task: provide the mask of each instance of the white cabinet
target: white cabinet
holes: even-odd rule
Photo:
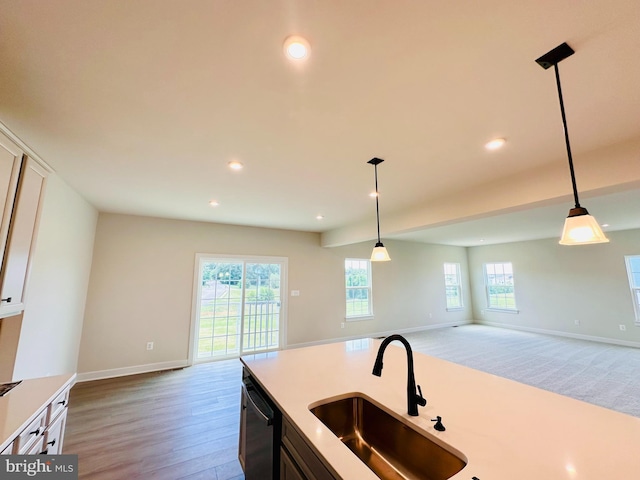
[[[10,442],[0,453],[0,455],[9,455],[13,454],[13,442]]]
[[[2,452],[4,454],[46,454],[53,455],[62,453],[63,442],[67,416],[70,385],[67,385],[51,402],[42,406],[33,420],[15,436]]]
[[[46,429],[46,421],[47,413],[46,409],[41,410],[35,418],[14,440],[14,454],[27,454],[32,451],[35,445],[42,445],[42,438]]]
[[[62,453],[70,390],[75,382],[76,374],[66,374],[62,375],[24,380],[0,398],[0,454],[38,454],[46,452],[50,454]]]
[[[16,199],[11,218],[0,280],[0,317],[14,314],[24,310],[26,287],[37,234],[37,230],[47,173],[40,165],[30,158],[24,157],[18,183]]]
[[[34,160],[28,157],[20,147],[0,131],[0,212],[2,216],[0,222],[0,319],[23,311],[29,271],[35,243],[45,184],[48,171]]]
[[[48,425],[44,435],[44,446],[40,453],[51,455],[60,454],[62,453],[64,430],[66,425],[67,411],[65,407],[49,425]]]
[[[0,222],[0,263],[2,262],[9,230],[9,226],[13,209],[18,180],[24,152],[7,137],[0,132],[0,215],[2,215]]]

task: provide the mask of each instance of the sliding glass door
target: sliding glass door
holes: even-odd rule
[[[280,349],[284,319],[283,296],[286,277],[286,259],[278,257],[218,257],[198,255],[197,296],[195,303],[194,361],[198,362],[239,356],[245,354]]]

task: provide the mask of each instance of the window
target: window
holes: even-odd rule
[[[460,263],[444,263],[445,290],[446,292],[446,306],[447,310],[463,309],[462,291],[461,284]]]
[[[636,255],[634,256],[625,256],[625,260],[628,276],[635,312],[635,318],[636,324],[640,324],[640,255]]]
[[[370,260],[360,259],[345,259],[345,275],[346,297],[346,318],[368,317],[372,316],[371,287],[371,277]]]
[[[502,263],[488,263],[484,265],[485,275],[485,282],[487,294],[487,304],[489,309],[512,311],[517,312],[515,299],[513,267],[511,262],[504,262]]]

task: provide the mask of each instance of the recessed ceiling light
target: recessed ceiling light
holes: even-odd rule
[[[209,203],[210,206],[215,207],[219,206],[219,202],[215,200],[211,200]]]
[[[243,169],[243,165],[241,162],[237,161],[233,160],[235,161],[230,161],[228,164],[229,168],[233,169],[234,170],[239,170]]]
[[[601,226],[606,228],[607,227],[611,226],[610,225],[606,223],[602,224]]]
[[[297,35],[293,35],[286,38],[283,46],[285,55],[290,59],[295,61],[299,61],[304,60],[309,57],[310,51],[310,45],[308,41],[304,38]]]
[[[318,220],[323,220],[324,218],[324,216],[322,215],[317,215],[316,218]]]
[[[498,138],[492,140],[485,144],[485,148],[488,150],[496,150],[502,147],[503,147],[506,142],[507,141],[503,138]]]

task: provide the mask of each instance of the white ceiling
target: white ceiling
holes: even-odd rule
[[[241,0],[0,0],[0,120],[48,163],[71,186],[101,211],[329,233],[368,221],[375,236],[375,208],[368,194],[373,188],[373,168],[365,163],[374,156],[387,160],[379,168],[382,224],[393,225],[392,216],[461,191],[472,200],[487,185],[556,165],[566,170],[566,157],[553,70],[543,70],[533,60],[566,40],[577,52],[559,65],[579,185],[590,173],[580,169],[580,156],[640,138],[640,2],[636,0],[537,0],[531,3],[500,0],[450,2],[396,0]],[[482,214],[460,213],[427,225],[424,221],[383,232],[387,237],[463,245],[556,236],[571,205],[569,176],[562,179],[568,197],[523,199],[517,215],[496,205]],[[640,227],[638,194],[620,181],[619,193],[609,181],[608,198],[589,197],[588,208],[602,212],[614,229]],[[312,45],[311,57],[303,65],[289,63],[282,54],[282,43],[289,34],[304,35]],[[489,154],[482,145],[496,136],[508,139],[505,149]],[[242,172],[231,172],[226,164],[235,158],[246,165]],[[618,211],[624,201],[624,218],[608,219]],[[221,203],[214,209],[208,204],[213,198]]]

